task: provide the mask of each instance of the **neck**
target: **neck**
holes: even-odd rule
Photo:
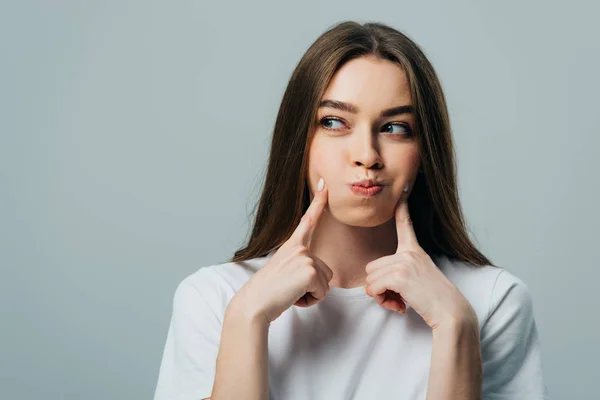
[[[384,256],[393,254],[397,247],[397,235],[394,217],[377,227],[360,227],[347,225],[333,218],[327,209],[322,214],[312,236],[310,251],[326,263],[333,270],[333,277],[329,285],[335,287],[348,288],[364,286],[366,278],[365,268],[367,263]]]

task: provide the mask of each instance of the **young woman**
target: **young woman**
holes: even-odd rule
[[[181,399],[445,399],[548,399],[542,374],[540,348],[530,292],[522,280],[503,268],[495,266],[474,246],[467,233],[458,196],[454,151],[446,103],[439,80],[423,52],[409,37],[383,24],[346,21],[323,33],[303,56],[288,83],[275,125],[266,179],[249,242],[228,262],[205,267],[185,278],[175,290],[172,314],[154,400]]]

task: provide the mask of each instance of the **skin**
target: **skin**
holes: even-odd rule
[[[347,62],[335,75],[323,99],[351,102],[360,109],[357,114],[331,109],[320,109],[317,122],[326,116],[335,116],[343,121],[325,121],[323,126],[317,126],[309,151],[308,182],[311,193],[311,204],[291,237],[263,269],[259,270],[231,301],[226,312],[218,359],[213,399],[237,398],[264,399],[268,398],[267,343],[268,328],[273,316],[267,318],[256,310],[257,296],[245,297],[250,293],[260,293],[262,297],[280,282],[297,284],[301,277],[309,276],[309,283],[302,283],[320,302],[330,286],[347,287],[365,286],[365,292],[377,300],[378,304],[391,311],[406,312],[406,302],[433,328],[431,366],[426,400],[473,400],[481,398],[481,366],[478,320],[468,301],[437,267],[428,255],[419,245],[411,223],[407,199],[420,162],[418,145],[405,126],[389,126],[390,122],[407,124],[411,130],[414,122],[410,114],[378,120],[378,115],[384,109],[411,104],[407,82],[403,72],[395,63],[364,57]],[[347,184],[364,178],[381,179],[385,185],[380,193],[372,197],[362,197],[351,192]],[[297,299],[285,299],[292,289],[287,288],[278,297],[279,303]],[[309,264],[306,256],[309,252],[320,260]],[[317,183],[323,177],[325,188],[317,192]],[[278,304],[278,313],[290,306]],[[301,273],[298,278],[292,276],[294,272]],[[312,302],[296,306],[312,306]],[[335,132],[326,128],[340,128]],[[403,190],[408,181],[408,192]]]
[[[415,130],[413,114],[405,114],[378,120],[380,111],[398,106],[412,104],[408,83],[401,67],[387,60],[379,60],[373,57],[362,57],[348,62],[337,71],[322,99],[337,100],[351,103],[359,107],[359,113],[355,114],[331,108],[319,108],[314,134],[309,150],[308,171],[308,183],[311,193],[315,193],[319,178],[323,177],[329,190],[328,203],[313,234],[311,252],[323,260],[335,272],[329,286],[340,287],[355,287],[365,285],[366,277],[365,265],[369,262],[396,251],[396,228],[394,218],[395,207],[403,194],[404,185],[408,182],[412,188],[420,163],[418,143],[409,129]],[[368,198],[358,196],[350,191],[347,184],[365,178],[381,179],[385,184],[382,191],[375,196]],[[325,117],[335,117],[343,121],[328,120],[318,123]],[[400,124],[408,124],[408,129]]]
[[[341,287],[365,286],[365,292],[377,300],[378,304],[389,310],[405,313],[408,302],[432,329],[432,352],[427,400],[448,399],[481,399],[482,369],[478,319],[470,303],[439,269],[419,244],[411,222],[407,200],[420,164],[418,143],[404,126],[391,126],[390,122],[405,123],[414,130],[414,117],[409,114],[377,120],[380,110],[411,104],[410,92],[404,72],[396,63],[371,57],[362,57],[346,63],[336,74],[324,95],[324,99],[350,102],[359,107],[357,114],[326,108],[319,108],[315,134],[309,150],[308,179],[310,191],[314,194],[318,180],[322,177],[327,187],[326,196],[320,192],[315,196],[323,205],[311,236],[310,251],[326,263],[334,274],[328,286]],[[371,197],[357,196],[348,189],[347,184],[361,178],[381,179],[385,185],[380,193]],[[341,122],[321,119],[330,116],[341,118]],[[408,182],[407,193],[403,190]],[[389,136],[396,131],[398,136]]]

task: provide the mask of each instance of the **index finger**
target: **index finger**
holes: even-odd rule
[[[320,191],[317,190],[311,203],[302,218],[298,226],[292,235],[291,239],[308,247],[310,243],[314,229],[327,203],[328,197],[328,191],[323,181],[323,189]],[[324,179],[321,177],[320,181]]]
[[[420,247],[415,233],[409,211],[408,202],[408,198],[405,193],[400,199],[395,211],[395,217],[398,243],[397,252],[407,249],[414,249]]]

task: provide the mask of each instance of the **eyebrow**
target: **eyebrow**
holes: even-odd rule
[[[327,107],[336,109],[354,114],[356,114],[359,112],[359,108],[353,104],[341,101],[333,100],[322,100],[319,104],[319,108],[323,107]],[[414,107],[411,105],[405,105],[401,106],[395,107],[385,110],[380,113],[379,118],[384,118],[404,114],[410,113],[414,113]]]

